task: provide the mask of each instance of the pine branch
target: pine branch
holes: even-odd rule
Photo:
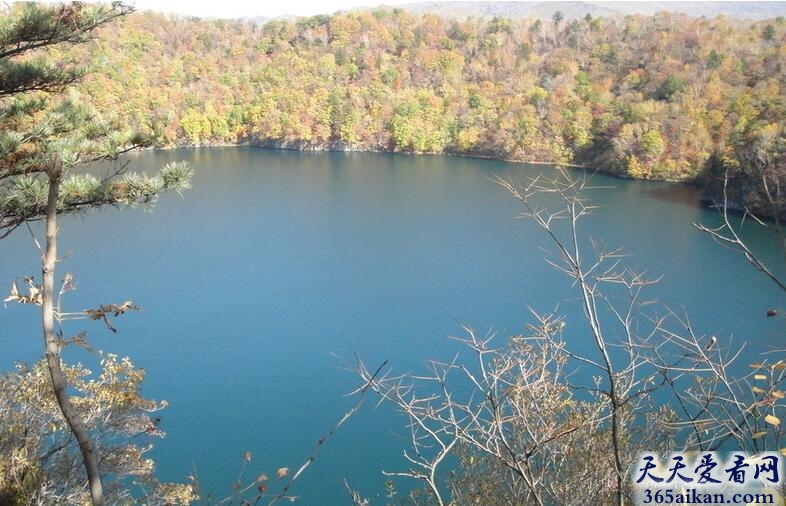
[[[127,174],[120,177],[102,181],[90,175],[71,175],[63,181],[57,208],[58,214],[72,214],[103,206],[123,206],[152,205],[160,194],[174,191],[179,193],[190,188],[192,172],[185,163],[169,163],[159,173],[152,177],[138,174]],[[45,217],[48,185],[44,179],[26,176],[16,179],[13,190],[0,197],[0,239],[12,229],[28,221],[37,221]]]
[[[0,60],[12,58],[34,50],[62,43],[83,43],[89,40],[94,29],[115,19],[133,12],[134,8],[121,2],[113,2],[109,5],[88,6],[78,2],[49,6],[27,2],[18,7],[22,13],[6,17],[0,25]]]

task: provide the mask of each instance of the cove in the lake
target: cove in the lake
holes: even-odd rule
[[[84,324],[95,347],[130,357],[147,372],[145,395],[170,401],[161,425],[168,434],[152,452],[164,480],[182,480],[194,471],[215,498],[229,493],[246,450],[255,455],[247,475],[301,465],[319,439],[355,402],[344,396],[360,382],[335,355],[351,361],[355,352],[372,366],[386,360],[398,371],[422,371],[427,358],[450,359],[458,348],[447,336],[460,335],[462,323],[482,331],[497,329],[501,336],[519,333],[530,319],[529,308],[560,311],[568,317],[567,340],[583,338],[569,333],[580,312],[568,279],[547,266],[540,248],[548,244],[532,226],[517,218],[521,206],[492,179],[496,176],[519,181],[554,171],[551,167],[452,157],[353,153],[305,153],[242,148],[142,152],[130,158],[134,170],[152,169],[172,160],[187,160],[195,170],[194,187],[181,198],[166,195],[151,214],[138,210],[108,210],[66,219],[62,226],[61,272],[72,271],[81,287],[66,300],[76,310],[110,301],[134,300],[144,310],[118,319],[116,336],[98,324]],[[601,207],[584,223],[584,232],[610,246],[624,246],[631,266],[664,278],[649,295],[689,315],[696,332],[746,339],[760,348],[781,347],[782,322],[764,317],[781,294],[739,256],[718,246],[691,226],[696,221],[718,222],[715,212],[701,208],[693,188],[673,184],[627,181],[594,174],[588,198]],[[343,479],[376,504],[385,493],[383,470],[396,471],[407,467],[401,455],[409,440],[405,418],[375,404],[374,398],[324,447],[293,491],[304,504],[335,505],[348,503]],[[41,357],[39,322],[32,308],[10,306],[1,310],[2,368]],[[0,284],[38,271],[38,256],[28,232],[20,230],[0,244]],[[749,226],[746,237],[777,265],[778,252],[764,233]],[[68,360],[86,359],[82,352],[71,351]]]

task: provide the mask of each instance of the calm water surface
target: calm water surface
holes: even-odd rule
[[[95,347],[127,356],[149,372],[144,394],[171,402],[163,414],[163,428],[169,433],[153,451],[163,479],[181,480],[194,470],[217,497],[228,494],[245,450],[255,454],[249,476],[283,467],[298,468],[321,435],[354,403],[344,395],[358,384],[353,374],[342,369],[336,355],[350,359],[356,352],[372,366],[388,359],[397,371],[422,371],[427,358],[450,359],[457,348],[447,337],[461,334],[460,324],[518,334],[530,319],[528,307],[547,312],[557,307],[574,320],[579,316],[568,281],[545,264],[539,247],[547,245],[531,226],[516,217],[521,207],[490,179],[497,175],[522,181],[552,168],[441,156],[397,156],[382,154],[317,154],[238,148],[142,153],[131,158],[135,169],[155,168],[170,160],[188,160],[195,170],[194,189],[180,198],[165,195],[152,214],[139,210],[106,210],[65,220],[61,228],[62,272],[73,271],[81,286],[67,301],[74,310],[133,298],[144,311],[118,319],[119,333],[113,336],[99,325],[86,325]],[[623,246],[632,254],[628,263],[664,279],[649,294],[690,315],[698,333],[719,333],[770,348],[784,345],[782,319],[763,317],[768,308],[782,306],[782,295],[738,256],[720,248],[692,228],[691,222],[717,220],[713,213],[696,207],[694,190],[677,185],[622,181],[595,175],[593,185],[615,187],[590,191],[588,197],[601,206],[584,230],[608,246]],[[382,471],[406,469],[401,454],[408,437],[403,418],[371,402],[322,449],[315,463],[293,489],[306,505],[347,504],[344,479],[372,500],[385,492]],[[11,306],[0,310],[0,365],[5,371],[16,361],[34,361],[42,354],[37,318],[30,308]],[[0,243],[0,286],[39,270],[34,244],[25,230]],[[748,236],[773,261],[779,258],[767,235],[750,229]],[[582,346],[581,325],[569,323],[567,338]],[[73,351],[70,360],[92,360]]]

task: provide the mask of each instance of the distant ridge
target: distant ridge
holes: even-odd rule
[[[492,2],[470,1],[432,1],[406,4],[399,7],[405,10],[418,13],[429,13],[445,17],[462,19],[469,16],[490,17],[550,19],[556,11],[560,11],[567,20],[582,18],[589,14],[595,17],[607,17],[639,14],[644,15],[652,15],[664,11],[686,14],[693,17],[702,17],[712,18],[722,15],[735,18],[755,20],[768,19],[786,15],[786,2],[763,2],[723,1],[707,2],[691,1],[687,2],[669,1],[665,2],[585,1],[544,1],[524,2],[506,1]]]

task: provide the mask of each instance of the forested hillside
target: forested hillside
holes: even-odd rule
[[[161,146],[247,143],[293,147],[451,153],[529,161],[587,164],[623,176],[700,182],[710,186],[729,168],[736,202],[766,212],[764,180],[769,177],[771,191],[781,179],[786,111],[786,22],[781,18],[753,23],[721,17],[712,20],[663,13],[650,17],[591,18],[568,22],[557,12],[550,21],[471,18],[459,21],[395,10],[376,10],[256,24],[248,22],[170,17],[151,13],[136,13],[105,29],[97,42],[72,49],[76,58],[90,57],[101,68],[79,87],[102,110],[113,110],[132,123],[147,123],[159,131]]]

